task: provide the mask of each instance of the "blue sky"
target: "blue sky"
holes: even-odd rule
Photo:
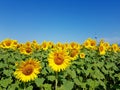
[[[111,43],[119,43],[120,41],[120,0],[0,0],[0,41],[6,38],[16,39],[20,42],[24,42],[29,41],[36,40],[40,43],[45,40],[48,41],[59,42],[70,42],[75,41],[81,43],[85,40],[90,37],[93,38],[97,37],[98,40],[102,38],[103,38]]]

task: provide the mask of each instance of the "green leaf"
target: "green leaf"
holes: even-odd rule
[[[80,84],[81,88],[83,88],[83,90],[87,90],[86,83],[82,82]]]
[[[3,68],[4,67],[2,62],[0,62],[0,68]]]
[[[104,74],[108,74],[108,72],[103,66],[101,70]]]
[[[83,81],[83,77],[81,76],[79,76],[80,83],[81,82]]]
[[[8,58],[8,62],[13,63],[15,62],[15,58],[11,57],[12,58]]]
[[[98,80],[99,84],[102,86],[104,86],[102,87],[106,90],[106,85],[104,81],[100,80]]]
[[[71,71],[71,74],[72,78],[76,78],[76,72],[75,71]]]
[[[115,72],[112,70],[107,71],[110,73],[108,74],[112,74],[111,75]]]
[[[81,64],[81,66],[84,65],[84,61],[80,59],[78,59],[82,61],[77,62],[79,61],[75,61],[71,63],[73,64],[78,65],[80,66]]]
[[[1,61],[0,66],[0,68],[8,67],[8,64],[6,63],[2,63]]]
[[[72,90],[74,83],[74,82],[69,81],[65,81],[64,83],[63,81],[63,85],[65,89],[66,90]]]
[[[51,84],[44,84],[44,86],[45,90],[53,90],[51,88]]]
[[[14,83],[16,84],[11,84],[9,88],[7,89],[11,90],[15,90],[18,86],[19,88],[18,83]]]
[[[103,67],[104,63],[103,60],[102,62],[98,62],[97,65],[99,68]]]
[[[26,90],[33,90],[33,86],[30,86],[25,89]]]
[[[57,90],[66,90],[62,84],[61,87],[58,87]]]
[[[44,67],[45,67],[45,63],[43,62],[41,62],[41,66]]]
[[[2,87],[0,87],[0,90],[2,90]]]
[[[37,78],[36,80],[35,78],[35,82],[38,87],[42,86],[45,79],[43,78]]]
[[[110,69],[110,68],[115,66],[115,64],[111,62],[112,63],[108,63],[104,66],[108,69]]]
[[[77,79],[79,78],[75,78],[74,81],[76,85],[80,85],[81,82]]]
[[[68,68],[67,72],[72,78],[76,78],[76,72],[69,69]]]
[[[100,79],[105,79],[105,77],[103,73],[98,70],[100,69],[95,69],[93,73],[92,74],[93,78]]]
[[[116,77],[117,77],[120,82],[120,73],[117,74],[113,75]]]
[[[89,80],[88,78],[87,83],[90,87],[91,88],[94,90],[98,85],[99,87],[99,85],[98,81],[90,79]]]
[[[76,70],[79,75],[81,72],[81,70],[77,68]]]
[[[10,78],[6,79],[0,80],[0,85],[4,87],[6,87],[10,84],[12,83],[12,79]]]
[[[47,73],[46,69],[43,69],[41,72],[42,74],[47,75],[48,71]]]
[[[11,70],[4,70],[3,73],[7,76],[12,76],[10,75],[14,72]]]
[[[51,68],[47,66],[46,69],[49,73],[54,73],[54,72]]]
[[[84,70],[84,72],[86,76],[86,78],[89,74],[93,73],[93,70],[90,68],[86,69],[88,70]]]
[[[52,75],[47,77],[49,79],[47,80],[54,81],[55,80],[55,76]]]

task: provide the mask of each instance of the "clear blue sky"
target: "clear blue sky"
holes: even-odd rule
[[[45,40],[48,41],[59,42],[57,41],[64,42],[70,42],[75,41],[81,43],[85,40],[90,37],[92,38],[97,37],[97,39],[99,39],[103,38],[107,41],[112,42],[110,43],[116,42],[120,42],[120,0],[0,0],[0,41],[6,38],[16,39],[20,42],[24,42],[29,41],[36,40],[40,43]]]

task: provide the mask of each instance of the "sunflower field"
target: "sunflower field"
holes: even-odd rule
[[[32,41],[28,41],[24,43],[20,43],[16,40],[13,40],[8,38],[3,40],[4,41],[0,41],[0,90],[120,90],[120,46],[117,44],[111,44],[108,42],[103,41],[105,40],[100,40],[98,43],[96,40],[89,38],[82,43],[82,44],[76,42],[64,43],[60,43],[62,42],[55,43],[48,41],[43,41],[42,43],[38,43],[36,40]]]

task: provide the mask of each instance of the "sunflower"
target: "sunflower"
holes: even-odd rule
[[[91,44],[89,39],[87,39],[83,44],[84,47],[88,49],[90,48]]]
[[[103,44],[106,48],[107,51],[108,49],[109,51],[110,45],[108,42],[104,42]]]
[[[96,40],[94,40],[90,38],[90,48],[94,50],[96,49]]]
[[[70,43],[70,48],[73,49],[80,49],[81,48],[79,43],[73,42]]]
[[[36,60],[29,58],[31,59],[25,60],[27,61],[23,61],[19,64],[21,65],[17,65],[18,67],[14,73],[15,77],[21,81],[23,82],[27,82],[33,80],[38,76],[36,75],[40,73],[41,65],[40,67],[40,62]]]
[[[70,57],[68,56],[68,52],[65,50],[58,49],[53,51],[52,50],[49,54],[48,59],[49,66],[56,72],[60,72],[62,69],[62,71],[65,70],[68,66],[69,65]]]
[[[33,49],[31,45],[30,47],[28,44],[24,44],[19,47],[20,53],[24,54],[29,55],[33,53]]]
[[[69,55],[71,58],[71,60],[76,60],[78,56],[80,50],[78,49],[71,49],[69,53]]]
[[[115,53],[119,50],[119,48],[118,44],[112,44],[112,48]]]
[[[99,47],[100,56],[101,55],[105,55],[106,51],[106,48],[102,43]]]
[[[59,48],[57,49],[63,49],[61,50],[65,49],[64,44],[63,44],[60,42],[59,42],[55,45],[54,49],[57,48],[55,49]]]
[[[80,53],[80,58],[85,58],[85,54],[84,53]]]
[[[38,50],[40,50],[40,45],[35,39],[34,41],[33,39],[32,44],[33,49]]]
[[[92,49],[95,50],[96,48],[96,40],[94,40],[90,38],[88,38],[83,44],[84,47],[88,49]]]
[[[41,45],[41,47],[44,51],[48,50],[49,46],[49,43],[47,41],[43,41]]]
[[[58,42],[58,43],[54,45],[53,49],[59,49],[64,50],[68,50],[70,47],[68,43],[64,43]]]
[[[17,40],[12,40],[8,38],[8,39],[3,40],[0,44],[0,47],[4,48],[8,48],[15,49],[18,47],[18,43]]]

